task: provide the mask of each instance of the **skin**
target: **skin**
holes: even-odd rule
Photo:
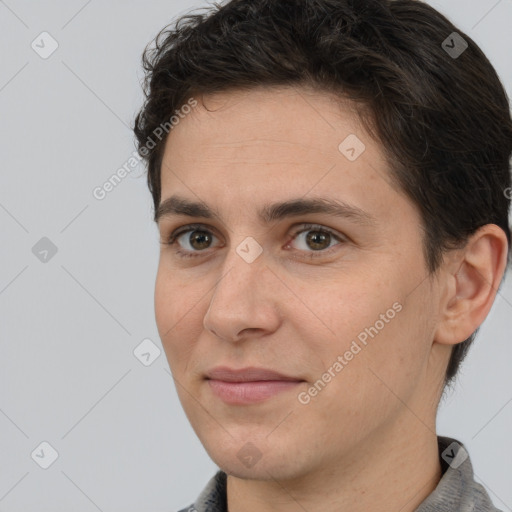
[[[350,104],[313,89],[283,87],[219,93],[202,98],[208,109],[201,103],[174,127],[166,142],[162,168],[162,202],[174,194],[205,203],[218,212],[220,218],[165,216],[157,222],[162,243],[155,292],[155,313],[159,333],[184,411],[211,459],[228,474],[227,493],[230,512],[320,510],[324,511],[413,510],[434,490],[441,476],[435,426],[436,412],[452,345],[466,339],[486,317],[504,271],[507,245],[504,233],[496,225],[483,226],[463,249],[448,253],[440,269],[429,277],[423,253],[421,219],[416,207],[389,179],[390,168],[379,143],[367,134]],[[218,365],[240,368],[251,366],[269,368],[306,381],[259,404],[228,405],[215,396],[204,379],[206,371]],[[255,213],[268,203],[301,198],[328,197],[356,206],[374,218],[370,224],[320,213],[289,217],[265,225]],[[372,326],[397,302],[402,308],[306,405],[299,402],[297,394],[308,390],[366,328]],[[190,243],[191,230],[172,245],[165,244],[172,233],[191,223],[200,223],[213,237],[204,245]],[[337,148],[349,134],[356,134],[367,148],[354,162],[347,159]],[[250,264],[235,250],[248,237],[254,238],[264,251]],[[342,239],[327,238],[320,251],[305,238],[320,228],[331,230]],[[250,441],[261,458],[249,468],[236,454]],[[179,249],[200,255],[183,259],[175,252]],[[316,226],[296,236],[306,222]]]

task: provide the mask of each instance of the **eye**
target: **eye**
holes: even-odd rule
[[[192,257],[199,256],[209,248],[214,238],[218,238],[209,230],[199,224],[193,224],[187,226],[183,229],[173,233],[164,244],[172,246],[177,242],[180,248],[176,249],[176,254],[180,257]]]
[[[299,231],[295,232],[291,241],[286,244],[285,248],[288,248],[292,242],[298,242],[299,247],[296,251],[307,254],[302,255],[307,258],[312,258],[324,256],[332,252],[332,248],[346,241],[344,237],[322,226],[313,224],[304,224]],[[200,224],[190,224],[172,233],[166,242],[162,242],[162,244],[173,246],[177,244],[179,247],[175,252],[179,257],[184,258],[202,256],[207,253],[207,249],[211,249],[213,240],[217,238],[211,230]]]
[[[328,229],[318,225],[308,224],[302,226],[302,229],[295,233],[292,242],[298,242],[298,250],[307,252],[306,257],[311,258],[323,256],[332,252],[331,248],[345,241],[342,237]],[[332,245],[330,244],[335,241],[339,243]]]

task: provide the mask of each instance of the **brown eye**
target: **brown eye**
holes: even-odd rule
[[[328,233],[320,231],[314,231],[312,230],[307,233],[305,241],[308,246],[314,250],[320,250],[325,249],[329,247],[329,242],[331,239],[331,235]],[[325,244],[327,240],[327,245]]]
[[[189,225],[184,228],[173,233],[165,244],[172,246],[177,245],[178,247],[175,252],[181,257],[188,257],[201,256],[204,252],[206,255],[208,249],[212,246],[213,239],[217,238],[210,230],[206,229],[201,225]]]
[[[212,240],[212,236],[206,231],[194,230],[188,238],[188,244],[196,250],[203,250],[208,248]]]
[[[297,250],[305,252],[307,257],[314,257],[331,253],[330,248],[340,244],[345,240],[340,236],[335,234],[329,230],[320,226],[314,225],[305,225],[302,229],[295,234],[293,240],[290,244],[295,243]],[[333,242],[337,242],[333,246]]]

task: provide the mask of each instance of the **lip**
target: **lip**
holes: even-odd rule
[[[207,373],[206,379],[210,388],[215,395],[229,405],[241,405],[255,403],[264,401],[280,393],[294,388],[305,381],[302,379],[285,375],[269,369],[251,367],[240,369],[233,369],[226,367],[216,367]]]
[[[240,369],[234,369],[224,366],[220,366],[212,369],[206,373],[206,379],[219,380],[227,382],[240,382],[269,381],[293,381],[298,382],[304,380],[299,378],[285,375],[269,369],[253,367],[248,367]]]
[[[211,390],[216,396],[229,405],[245,405],[264,401],[280,393],[297,387],[302,382],[298,381],[265,381],[243,382],[228,382],[216,380],[207,380]]]

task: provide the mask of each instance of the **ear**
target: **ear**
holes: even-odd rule
[[[453,251],[442,264],[444,268],[440,274],[440,280],[441,292],[439,306],[439,320],[434,339],[438,343],[448,345],[454,345],[463,341],[470,337],[486,318],[492,306],[507,264],[508,241],[504,231],[495,224],[487,224],[472,235],[463,249]]]

